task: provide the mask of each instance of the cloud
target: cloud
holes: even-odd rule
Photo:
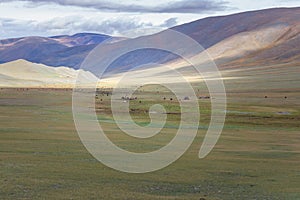
[[[4,18],[0,19],[1,28],[0,31],[2,37],[13,36],[17,35],[20,36],[20,34],[24,34],[24,32],[27,32],[29,27],[33,25],[33,21],[29,20],[23,21],[24,20],[9,19]]]
[[[33,36],[45,36],[62,35],[66,34],[71,35],[76,33],[85,32],[92,32],[105,34],[110,35],[115,35],[132,37],[136,37],[136,36],[154,33],[177,24],[176,18],[171,18],[163,22],[161,25],[155,26],[151,23],[147,22],[147,23],[140,21],[140,19],[135,17],[124,18],[120,17],[112,19],[101,21],[96,18],[87,18],[80,16],[69,16],[67,17],[59,17],[55,18],[45,21],[41,22],[32,20],[26,20],[6,19],[4,18],[0,19],[0,32],[2,38],[12,37]]]
[[[177,25],[177,18],[170,18],[166,20],[165,20],[163,24],[160,26],[165,27],[172,27],[176,25]]]
[[[78,0],[18,0],[23,1],[30,2],[32,6],[36,5],[37,6],[42,5],[46,3],[53,3],[58,4],[64,6],[75,6],[79,7],[92,8],[104,11],[122,12],[143,13],[208,13],[214,11],[221,11],[227,9],[228,2],[221,0],[185,0],[169,1],[168,3],[164,3],[153,5],[154,3],[150,5],[133,3],[121,3],[121,1],[85,0],[86,1]],[[5,0],[3,1],[9,1]]]
[[[81,16],[68,16],[70,17],[55,18],[51,20],[41,23],[37,24],[37,28],[44,30],[60,30],[64,32],[71,32],[69,31],[76,32],[99,32],[111,35],[115,34],[119,34],[121,32],[126,30],[142,28],[148,26],[152,26],[152,23],[145,23],[141,22],[136,18],[117,18],[108,20],[100,21],[95,18],[85,18]]]

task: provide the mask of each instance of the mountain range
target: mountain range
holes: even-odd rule
[[[225,16],[205,18],[171,28],[171,29],[185,34],[191,37],[206,49],[221,69],[251,66],[292,63],[300,63],[300,8],[277,8],[264,10],[246,12]],[[66,35],[50,37],[28,37],[0,40],[0,63],[4,63],[0,66],[0,73],[2,68],[12,67],[10,62],[21,59],[27,62],[42,64],[45,66],[58,67],[63,66],[75,69],[79,69],[82,62],[87,55],[99,44],[104,43],[108,46],[112,45],[123,49],[128,43],[143,39],[154,37],[159,37],[165,31],[152,35],[135,38],[124,38],[92,33],[81,33],[70,36]],[[158,63],[162,64],[169,63],[178,67],[185,67],[180,58],[173,54],[165,51],[152,49],[141,49],[122,56],[113,63],[110,69],[113,73],[118,73],[129,70],[137,66],[149,63]],[[2,74],[1,79],[7,78],[8,75]],[[179,41],[171,41],[175,43]]]
[[[90,33],[81,33],[70,36],[65,35],[59,36],[49,37],[35,37],[37,36],[0,40],[0,63],[4,63],[20,59],[24,59],[35,63],[39,63],[55,67],[60,66],[66,66],[74,68],[78,68],[85,57],[95,46],[105,41],[110,42],[121,40],[123,38],[114,37],[106,35]]]

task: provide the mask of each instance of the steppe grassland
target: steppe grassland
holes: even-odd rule
[[[0,195],[2,199],[43,199],[47,198],[64,199],[80,199],[84,198],[97,199],[198,199],[300,199],[300,179],[299,174],[300,155],[299,136],[300,102],[299,75],[285,70],[281,68],[266,68],[262,71],[254,70],[247,70],[235,72],[231,76],[243,76],[247,79],[225,80],[228,100],[227,116],[224,130],[218,143],[209,156],[201,160],[197,156],[210,119],[210,99],[199,99],[201,114],[199,132],[194,142],[187,152],[177,161],[168,167],[157,172],[137,175],[121,173],[106,167],[93,158],[86,150],[80,141],[75,129],[71,111],[72,95],[71,90],[43,90],[31,89],[27,90],[7,89],[0,90],[0,117],[1,121],[0,138],[0,146],[1,184]],[[164,145],[174,136],[180,117],[176,114],[179,109],[177,100],[170,101],[171,93],[155,85],[150,85],[143,88],[135,94],[139,99],[130,101],[131,115],[140,125],[146,125],[149,121],[148,113],[144,112],[150,107],[153,102],[165,105],[170,113],[163,133],[151,139],[143,140],[134,139],[120,132],[115,124],[109,111],[110,103],[110,96],[100,95],[96,99],[98,109],[97,114],[100,122],[107,131],[107,135],[116,144],[125,149],[138,152],[152,151]],[[200,90],[198,95],[203,96],[209,95],[203,83],[194,83],[195,88]],[[296,66],[288,69],[297,70]]]

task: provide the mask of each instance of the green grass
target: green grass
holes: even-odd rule
[[[300,91],[294,88],[274,89],[270,86],[267,92],[268,98],[264,98],[266,92],[255,86],[251,87],[244,80],[239,83],[249,86],[247,93],[238,86],[228,90],[228,112],[224,130],[214,150],[204,159],[198,159],[198,152],[210,120],[210,100],[199,100],[201,115],[200,125],[197,137],[187,152],[178,160],[166,168],[152,173],[142,174],[127,174],[116,171],[105,166],[93,158],[82,145],[76,132],[72,116],[70,91],[38,90],[18,91],[11,89],[0,90],[0,199],[198,199],[203,198],[208,200],[229,199],[300,199],[300,133],[300,127],[299,123],[300,115]],[[162,100],[162,96],[172,96],[168,91],[157,88],[158,92],[151,86],[147,86],[137,93],[138,99],[130,102],[131,114],[134,120],[141,125],[147,125],[149,118],[147,111],[152,104],[160,103],[166,106],[167,112],[172,112],[168,117],[166,125],[161,134],[145,140],[133,138],[121,132],[113,121],[110,110],[109,97],[101,95],[97,100],[97,107],[102,108],[97,113],[101,124],[107,132],[108,137],[116,144],[125,149],[137,152],[146,152],[155,150],[167,144],[175,135],[181,116],[173,113],[179,112],[179,106],[177,101]],[[281,115],[277,112],[288,112],[290,115]],[[284,99],[282,95],[288,95],[288,99]],[[200,84],[195,87],[205,88]],[[229,82],[228,85],[237,83]],[[203,94],[208,93],[204,89]]]

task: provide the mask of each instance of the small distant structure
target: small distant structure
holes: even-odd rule
[[[187,96],[185,97],[184,98],[185,101],[187,101],[191,99]]]

